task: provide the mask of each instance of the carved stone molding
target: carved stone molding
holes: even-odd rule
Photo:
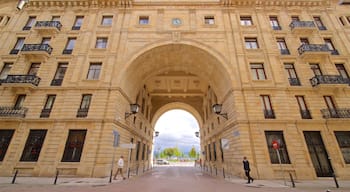
[[[124,8],[122,7],[128,8],[132,6],[133,2],[133,0],[30,0],[28,6],[31,7],[119,7]]]
[[[230,7],[231,6],[284,6],[309,6],[307,7],[314,6],[327,6],[330,4],[329,0],[221,0],[221,4],[224,6]]]

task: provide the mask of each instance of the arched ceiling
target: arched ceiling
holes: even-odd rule
[[[223,65],[218,59],[204,50],[191,45],[179,44],[169,44],[156,47],[144,52],[133,61],[130,64],[123,73],[124,78],[121,82],[121,87],[132,99],[135,98],[140,89],[146,85],[148,91],[151,97],[152,106],[151,117],[163,106],[173,102],[185,103],[191,106],[203,117],[203,100],[209,86],[214,90],[219,98],[224,96],[229,89],[231,83],[231,79],[228,74]]]

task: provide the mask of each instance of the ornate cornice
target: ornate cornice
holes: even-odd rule
[[[30,0],[28,6],[31,7],[119,7],[123,7],[127,8],[132,6],[133,0]]]
[[[329,6],[330,4],[330,0],[220,0],[221,4],[228,7],[235,6],[280,6],[284,7],[293,6],[304,6],[308,7],[313,6]]]

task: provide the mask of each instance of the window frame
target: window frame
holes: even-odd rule
[[[273,30],[281,30],[281,25],[280,27],[279,21],[277,16],[269,16],[269,18],[270,26],[271,26]]]
[[[67,42],[64,49],[62,54],[72,54],[72,52],[74,49],[77,39],[76,37],[68,37]]]
[[[145,15],[141,15],[143,16],[139,16],[138,23],[140,25],[149,25],[150,24],[150,20],[149,16]]]
[[[254,49],[259,49],[259,45],[258,41],[256,37],[245,37],[244,40],[245,44],[245,48],[251,50],[251,49],[256,50]]]
[[[204,24],[207,25],[215,25],[216,24],[215,21],[215,17],[213,16],[211,16],[207,15],[209,16],[204,16]]]
[[[101,62],[93,62],[91,63],[90,63],[88,71],[86,78],[86,80],[99,80],[101,74],[102,64]],[[98,67],[96,68],[93,67]]]
[[[4,64],[0,72],[0,80],[5,80],[9,74],[10,70],[11,71],[13,64],[12,62],[4,62]]]
[[[263,63],[250,63],[250,66],[252,78],[254,80],[266,80],[267,78]]]
[[[21,162],[37,162],[40,156],[45,140],[47,134],[47,130],[43,129],[39,129],[41,130],[30,130],[20,159]]]
[[[283,131],[264,131],[268,150],[269,151],[270,163],[273,164],[279,164],[279,161],[276,149],[273,148],[272,143],[273,141],[277,141],[279,144],[279,148],[278,150],[280,155],[281,163],[282,164],[291,164],[290,160],[286,143],[284,138],[284,134]]]
[[[68,133],[64,150],[62,157],[61,162],[80,162],[83,154],[84,146],[86,138],[87,133],[87,129],[81,130],[70,129]],[[78,156],[74,156],[77,154],[78,154]],[[74,138],[72,137],[77,136]],[[75,139],[74,141],[72,140]]]
[[[243,26],[252,26],[253,25],[253,21],[251,16],[240,16],[240,25]]]
[[[23,26],[23,30],[29,30],[35,25],[36,21],[36,16],[29,16],[27,21],[24,27]]]
[[[106,49],[107,47],[108,41],[108,37],[97,37],[96,39],[95,48],[98,49]]]
[[[72,30],[80,30],[80,29],[83,24],[84,16],[76,16],[75,19],[73,26],[72,25]]]
[[[344,161],[346,164],[350,164],[350,136],[350,131],[334,131],[334,134],[336,138],[337,142],[343,157]],[[344,139],[341,138],[344,137]],[[349,155],[345,155],[348,154],[349,154]]]
[[[113,15],[103,15],[102,18],[101,22],[101,26],[112,26],[113,22]]]
[[[15,132],[15,130],[11,129],[1,129],[0,132],[0,143],[1,141],[0,150],[0,162],[2,162],[3,161],[5,157],[9,146],[10,146],[13,136]]]

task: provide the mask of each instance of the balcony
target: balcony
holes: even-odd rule
[[[48,35],[52,35],[56,34],[61,30],[62,26],[62,24],[58,21],[37,21],[34,27],[35,30],[42,34]]]
[[[283,55],[290,55],[289,49],[280,49],[280,53]]]
[[[63,79],[53,79],[51,82],[51,86],[61,86],[63,81]]]
[[[88,113],[89,108],[88,110],[88,108],[84,108],[82,109],[78,109],[76,117],[78,118],[82,118],[87,117]]]
[[[25,117],[28,110],[28,109],[23,107],[17,108],[14,107],[0,106],[0,117],[14,117],[23,118]]]
[[[21,50],[21,54],[22,54],[29,57],[33,57],[47,59],[50,55],[52,51],[53,50],[51,46],[47,44],[24,44]]]
[[[301,86],[300,80],[297,78],[289,78],[289,82],[291,86]]]
[[[309,110],[305,109],[306,110],[300,110],[300,112],[302,119],[312,119],[311,114]]]
[[[40,116],[40,118],[48,118],[50,116],[51,110],[52,109],[42,109]]]
[[[321,84],[332,85],[336,85],[341,84],[339,85],[344,85],[348,86],[350,82],[349,79],[343,77],[339,75],[317,75],[310,79],[310,82],[313,87],[317,86]]]
[[[41,79],[41,78],[34,75],[8,75],[7,78],[1,81],[1,85],[5,87],[16,88],[24,88],[33,89],[37,87]]]
[[[314,22],[312,21],[292,21],[289,26],[290,26],[291,30],[293,34],[304,35],[308,35],[312,34],[312,33],[317,31],[317,28]]]
[[[275,115],[273,110],[264,110],[264,115],[265,119],[275,119]]]
[[[322,109],[321,111],[323,118],[327,119],[332,118],[350,118],[350,108],[345,108],[341,109]]]
[[[319,60],[325,56],[326,56],[330,55],[332,50],[330,50],[326,44],[303,44],[298,48],[298,52],[300,56],[304,59],[317,59]]]

